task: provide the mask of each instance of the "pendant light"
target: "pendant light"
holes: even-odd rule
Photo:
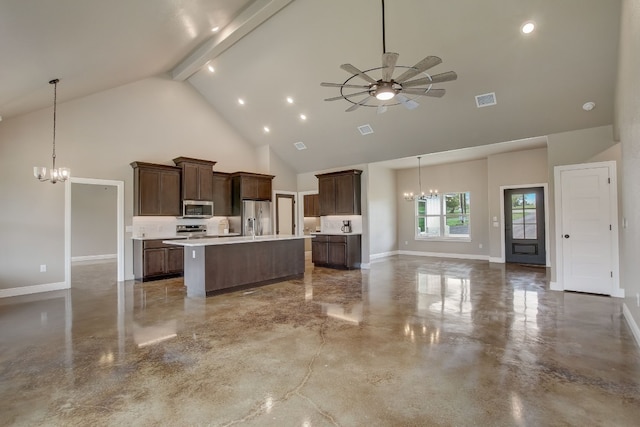
[[[421,180],[421,166],[420,161],[421,157],[417,156],[418,164],[419,188],[419,195],[416,196],[413,192],[404,192],[404,200],[409,201],[419,200],[424,201],[428,199],[437,198],[438,196],[438,189],[434,190],[430,189],[428,196],[422,191]]]
[[[54,98],[53,121],[53,140],[52,163],[52,167],[49,172],[51,174],[47,178],[47,168],[38,166],[34,167],[34,176],[41,182],[49,181],[54,184],[59,181],[66,181],[70,176],[70,170],[64,167],[56,168],[56,155],[55,148],[56,126],[57,100],[57,85],[60,79],[54,79],[48,82],[54,85]]]

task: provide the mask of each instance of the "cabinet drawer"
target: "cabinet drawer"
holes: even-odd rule
[[[159,239],[157,240],[147,240],[143,241],[143,248],[145,249],[166,248],[174,248],[175,246],[162,243],[163,241],[164,240],[170,240],[172,239]]]
[[[315,237],[313,237],[312,242],[323,243],[327,243],[329,240],[329,236],[325,235],[315,235]]]
[[[347,240],[347,236],[331,235],[329,236],[329,242],[334,243],[342,243],[346,244]]]

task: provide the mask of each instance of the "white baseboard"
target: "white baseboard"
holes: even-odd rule
[[[550,284],[550,290],[557,291],[564,291],[564,287],[560,284],[557,282],[551,281]]]
[[[489,262],[494,263],[505,263],[505,262],[504,258],[500,257],[489,257]]]
[[[623,289],[618,288],[614,290],[611,295],[612,297],[621,298],[625,298],[625,290]]]
[[[361,263],[360,268],[363,269],[370,269],[371,265],[370,263]]]
[[[623,313],[624,317],[628,324],[635,338],[637,344],[640,346],[640,329],[627,306],[626,303],[623,303]]]
[[[374,260],[388,257],[398,255],[399,251],[395,250],[397,251],[383,252],[384,253],[371,254],[370,256],[370,260],[373,261]]]
[[[65,282],[56,282],[58,283],[53,283],[27,286],[14,288],[0,289],[0,298],[3,298],[30,294],[68,289],[70,288]]]
[[[72,257],[71,260],[72,262],[85,261],[105,260],[110,259],[117,259],[117,254],[106,254],[102,255],[80,256]]]
[[[488,261],[489,257],[485,255],[464,254],[446,253],[425,252],[417,251],[411,251],[402,250],[398,251],[398,255],[410,255],[417,256],[434,257],[445,258],[464,259],[479,260]]]

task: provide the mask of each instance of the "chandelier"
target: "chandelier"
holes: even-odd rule
[[[47,168],[38,166],[34,167],[34,176],[41,182],[49,181],[54,184],[59,181],[66,181],[70,176],[70,172],[68,168],[60,167],[62,168],[56,168],[56,156],[55,147],[56,125],[57,99],[57,85],[60,79],[54,79],[48,82],[54,85],[54,98],[53,121],[53,142],[52,163],[52,167],[49,172],[49,177],[47,177]]]
[[[422,201],[429,199],[438,198],[438,189],[434,190],[430,189],[429,194],[425,195],[426,194],[422,191],[421,180],[421,169],[420,162],[421,156],[417,156],[418,164],[419,186],[419,195],[416,195],[412,192],[404,192],[404,199],[407,201],[421,200]]]

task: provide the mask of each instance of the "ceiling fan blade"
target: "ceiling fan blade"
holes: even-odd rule
[[[346,71],[354,75],[359,77],[372,84],[377,84],[377,81],[372,78],[354,66],[350,64],[343,64],[339,67]]]
[[[348,98],[364,94],[368,94],[370,92],[367,90],[359,92],[348,94],[347,94],[335,97],[323,99],[326,101],[333,101]]]
[[[382,114],[386,112],[387,110],[387,105],[383,104],[380,104],[377,109],[377,114]]]
[[[398,101],[406,108],[410,110],[412,110],[418,107],[419,105],[417,102],[406,97],[403,95],[399,94],[394,98]]]
[[[410,87],[414,86],[427,85],[435,83],[439,83],[456,80],[458,75],[452,71],[447,72],[443,73],[432,76],[409,81],[402,83],[402,87]]]
[[[403,89],[402,92],[403,93],[411,95],[420,95],[434,97],[442,97],[445,93],[445,89],[432,89],[428,90],[424,88],[411,88],[409,89]]]
[[[382,54],[382,80],[387,82],[391,81],[392,77],[395,67],[399,54],[390,52],[387,52]]]
[[[348,84],[334,83],[330,83],[322,82],[320,85],[324,87],[332,87],[353,88],[368,88],[371,86],[365,85],[356,85]]]
[[[433,56],[428,56],[416,64],[411,68],[407,70],[395,80],[398,83],[402,83],[419,74],[441,63],[442,61],[439,57]]]
[[[349,112],[355,111],[359,106],[360,106],[365,104],[372,96],[371,95],[365,98],[361,101],[356,104],[353,104],[353,105],[344,111]]]

